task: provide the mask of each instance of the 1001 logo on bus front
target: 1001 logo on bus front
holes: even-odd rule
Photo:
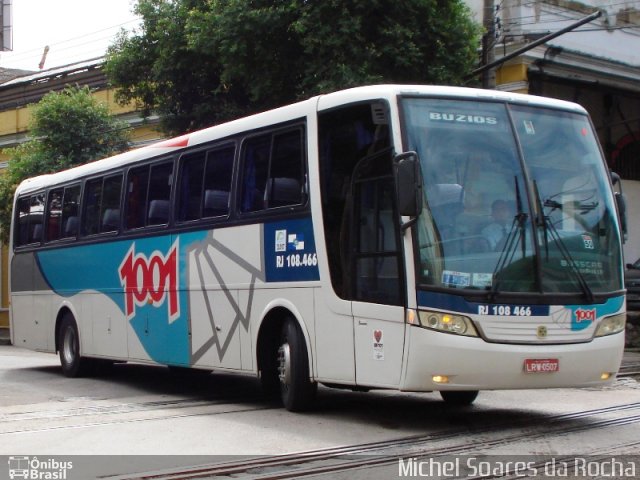
[[[136,312],[136,307],[141,307],[148,304],[158,307],[162,305],[168,297],[168,313],[169,323],[175,321],[179,316],[178,277],[178,239],[165,256],[160,251],[154,251],[149,258],[142,253],[135,253],[135,241],[119,267],[119,276],[125,291],[125,311],[127,319],[134,317]]]

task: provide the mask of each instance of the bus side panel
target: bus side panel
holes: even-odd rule
[[[123,313],[114,302],[104,295],[98,292],[87,292],[80,294],[82,301],[82,324],[87,326],[86,335],[81,335],[85,349],[82,354],[101,356],[119,359],[127,359],[129,355],[127,337],[128,325]]]
[[[331,285],[328,280],[321,289],[315,289],[315,314],[316,318],[315,335],[316,372],[320,380],[327,382],[347,384],[355,384],[354,335],[354,325],[350,301],[339,299],[334,293]]]
[[[51,322],[43,313],[50,310],[47,304],[49,287],[40,274],[37,265],[35,253],[18,253],[13,256],[11,264],[12,288],[11,295],[12,329],[15,345],[36,350],[51,351],[55,348],[50,328]]]
[[[243,366],[242,351],[251,351],[248,334],[250,318],[254,311],[252,302],[242,301],[240,296],[243,291],[253,292],[264,284],[263,263],[261,249],[262,227],[259,223],[237,227],[221,228],[209,231],[201,242],[193,243],[186,252],[185,269],[188,280],[188,297],[190,313],[191,349],[191,362],[197,366],[215,368],[242,369],[252,368]],[[241,338],[245,341],[241,348]],[[185,243],[181,235],[181,244]]]

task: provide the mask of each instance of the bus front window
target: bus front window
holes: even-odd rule
[[[606,184],[606,173],[586,116],[570,113],[510,105],[502,103],[444,99],[404,98],[403,103],[407,149],[417,151],[421,160],[425,195],[422,213],[416,226],[419,263],[418,282],[423,286],[457,290],[523,293],[566,292],[585,293],[585,283],[598,292],[617,290],[616,275],[601,278],[616,265],[615,253],[619,250],[615,213]],[[551,140],[562,128],[579,133],[574,146],[567,139],[561,140],[567,149],[574,148],[574,153],[561,150]]]
[[[567,291],[581,292],[585,290],[585,284],[596,293],[611,292],[622,288],[620,274],[615,268],[620,259],[620,238],[616,212],[608,186],[608,172],[605,166],[588,118],[581,114],[513,105],[511,109],[515,128],[522,147],[525,163],[529,171],[540,213],[541,220],[536,239],[541,252],[540,259],[544,292]]]

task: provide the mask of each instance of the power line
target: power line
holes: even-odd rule
[[[56,58],[58,63],[65,59],[76,59],[84,54],[91,52],[92,56],[97,56],[103,55],[106,48],[105,41],[112,40],[127,26],[139,22],[137,18],[85,34],[49,44],[50,50],[50,57]],[[42,47],[35,48],[15,53],[5,53],[3,60],[3,67],[9,67],[19,65],[23,65],[33,59],[34,69],[38,62],[45,46],[43,43]],[[96,37],[96,36],[109,31],[113,33]],[[64,52],[70,53],[64,56]]]

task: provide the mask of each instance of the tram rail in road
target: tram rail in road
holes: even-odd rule
[[[457,428],[433,434],[410,436],[398,439],[274,456],[268,456],[204,466],[197,466],[172,471],[102,477],[109,480],[175,480],[224,477],[269,480],[297,478],[389,465],[397,465],[400,458],[417,458],[456,455],[468,455],[474,452],[520,442],[524,438],[529,441],[550,436],[573,434],[598,429],[632,425],[640,422],[640,402],[549,416],[542,423],[539,419],[533,420],[512,421],[476,428]],[[611,448],[638,449],[640,441],[630,441]],[[606,453],[600,450],[599,454]]]

